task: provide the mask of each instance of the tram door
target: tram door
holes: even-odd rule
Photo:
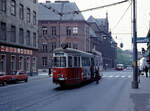
[[[90,67],[91,73],[91,78],[94,78],[94,58],[91,58],[91,63]]]

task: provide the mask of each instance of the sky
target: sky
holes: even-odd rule
[[[132,41],[131,43],[132,37],[132,28],[131,9],[131,5],[130,7],[127,11],[128,6],[129,7],[130,2],[128,2],[114,6],[96,10],[85,12],[82,13],[86,20],[88,19],[88,17],[92,15],[93,17],[98,18],[105,18],[106,16],[106,12],[108,12],[108,16],[109,22],[110,27],[109,27],[111,32],[114,39],[118,44],[123,43],[123,48],[121,49],[125,50],[127,49],[132,50]],[[146,37],[147,34],[150,26],[150,9],[149,4],[150,6],[150,0],[137,0],[137,37]],[[80,10],[88,9],[91,8],[105,5],[117,2],[124,1],[122,0],[68,0],[71,2],[75,2]],[[142,47],[147,48],[146,45],[147,44],[138,44],[137,47],[140,52]],[[125,11],[126,10],[127,10],[126,14],[124,16],[121,20],[119,24],[116,26],[117,23]],[[47,0],[37,0],[40,2],[44,2]],[[56,0],[51,0],[49,1],[53,2]],[[124,33],[126,34],[121,34]]]

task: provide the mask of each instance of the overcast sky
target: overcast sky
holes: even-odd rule
[[[128,7],[130,3],[131,2],[127,2],[122,4],[106,8],[95,10],[87,12],[82,13],[86,19],[91,15],[96,18],[105,18],[106,16],[106,12],[108,12],[109,21],[110,27],[111,32],[112,30],[113,37],[118,44],[119,44],[122,42],[124,45],[123,49],[132,49],[131,36],[131,34],[119,34],[122,33],[131,33],[132,30],[131,25],[131,6],[128,10],[124,17],[117,26],[117,27],[113,28],[115,27],[118,21]],[[150,12],[150,0],[137,0],[137,36],[140,37],[145,37],[147,34],[149,28]],[[110,4],[115,2],[124,1],[122,0],[68,0],[71,2],[75,2],[79,8],[81,10],[95,7]],[[141,47],[145,47],[146,49],[146,44],[138,44],[138,50],[141,50]],[[46,0],[37,0],[40,2],[44,2],[48,0]],[[49,1],[53,2],[56,0],[51,0]],[[117,35],[117,40],[116,38]]]

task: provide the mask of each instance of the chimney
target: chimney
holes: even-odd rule
[[[51,1],[47,0],[46,1],[46,3],[51,3]]]
[[[69,3],[69,1],[67,0],[55,0],[55,3]]]

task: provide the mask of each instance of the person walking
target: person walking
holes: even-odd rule
[[[146,77],[148,77],[148,67],[146,65],[144,70],[145,70]]]
[[[96,84],[99,84],[100,75],[99,74],[99,70],[97,68],[95,72],[96,74],[95,76]]]

